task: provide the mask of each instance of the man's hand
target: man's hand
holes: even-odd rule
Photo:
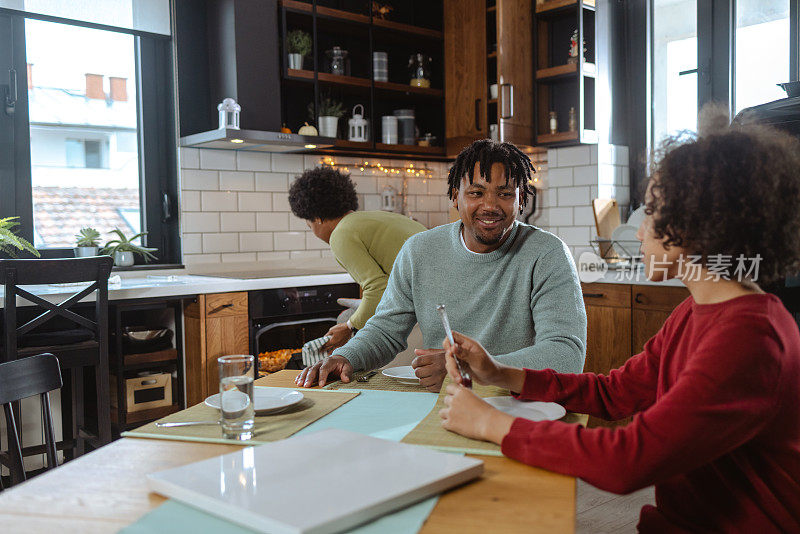
[[[438,393],[440,389],[447,372],[445,365],[445,350],[435,349],[416,349],[414,353],[418,356],[412,361],[411,365],[415,370],[415,374],[420,380],[420,384],[429,391]]]
[[[345,322],[331,327],[325,335],[332,338],[320,348],[320,351],[329,352],[329,353],[342,346],[349,341],[352,336],[352,332]]]
[[[320,386],[326,385],[329,377],[339,377],[343,383],[347,383],[351,381],[353,370],[352,364],[344,356],[334,355],[324,360],[304,369],[295,379],[295,383],[302,387],[311,387],[318,381]]]
[[[460,385],[449,384],[446,391],[447,395],[444,400],[445,406],[439,413],[442,420],[442,426],[448,430],[473,439],[488,441],[501,445],[504,437],[509,432],[514,420],[513,417],[496,409],[477,396],[474,392]]]

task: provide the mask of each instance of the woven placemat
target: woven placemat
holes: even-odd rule
[[[179,427],[157,427],[154,421],[129,432],[124,432],[122,436],[131,437],[243,445],[257,445],[286,438],[338,408],[359,395],[359,392],[342,392],[306,389],[301,391],[305,397],[301,402],[280,413],[273,415],[256,416],[254,435],[251,440],[245,441],[223,438],[220,425],[203,425]],[[218,419],[219,410],[200,403],[190,408],[162,418],[159,422],[207,421]]]
[[[406,384],[384,375],[379,372],[371,377],[367,382],[358,382],[356,378],[366,375],[366,371],[361,372],[356,372],[350,382],[346,383],[339,381],[334,382],[325,386],[321,389],[329,390],[348,389],[381,390],[407,392],[427,392],[427,389],[417,384]]]
[[[405,443],[422,445],[438,449],[479,455],[502,456],[501,447],[493,443],[468,438],[442,428],[439,412],[444,406],[445,390],[451,379],[447,376],[436,403],[430,413],[410,432],[401,441]],[[508,390],[492,386],[473,384],[473,391],[481,398],[511,395]],[[572,423],[586,424],[587,416],[568,412],[560,421]]]

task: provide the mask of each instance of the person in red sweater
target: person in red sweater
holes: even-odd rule
[[[642,508],[638,528],[645,532],[800,532],[800,335],[797,324],[778,298],[761,290],[758,283],[777,280],[800,269],[800,142],[786,134],[761,126],[728,126],[726,122],[691,140],[672,140],[660,157],[646,194],[646,219],[639,229],[645,272],[651,281],[680,278],[692,294],[672,314],[639,354],[608,374],[559,374],[551,370],[514,369],[497,363],[476,340],[454,332],[455,346],[444,340],[448,370],[452,379],[441,414],[443,427],[459,434],[500,444],[504,455],[535,466],[580,478],[601,489],[622,494],[655,484],[656,505]],[[633,416],[632,423],[620,428],[586,428],[557,421],[535,422],[502,414],[463,386],[453,358],[458,358],[478,382],[508,388],[520,399],[557,402],[569,410],[613,421]]]

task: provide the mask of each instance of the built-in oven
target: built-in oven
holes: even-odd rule
[[[337,303],[338,298],[359,298],[359,286],[355,283],[257,290],[248,292],[251,349],[254,355],[285,349],[292,349],[299,353],[304,343],[323,336],[331,326],[335,325],[337,317],[345,308]],[[302,364],[300,359],[295,357],[288,363],[287,368],[301,368]]]

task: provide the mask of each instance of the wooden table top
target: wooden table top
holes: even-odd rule
[[[61,532],[101,533],[114,532],[134,522],[149,511],[163,503],[165,499],[148,491],[145,474],[183,465],[231,452],[235,446],[146,439],[124,438],[10,489],[0,492],[0,523],[4,532],[46,533]],[[503,457],[476,456],[484,461],[484,474],[479,480],[443,494],[422,529],[421,533],[516,532],[574,532],[576,479],[525,465]],[[297,371],[282,371],[259,380],[256,384],[293,387]]]

